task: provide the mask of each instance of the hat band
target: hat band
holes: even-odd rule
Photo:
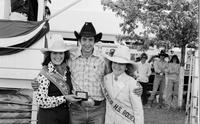
[[[114,57],[116,57],[121,58],[127,61],[130,61],[128,58],[116,55],[111,56]]]
[[[79,34],[82,36],[92,36],[92,37],[96,35],[95,33],[89,32],[83,32]]]

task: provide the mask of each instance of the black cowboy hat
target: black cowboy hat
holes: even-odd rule
[[[161,50],[158,56],[160,57],[161,56],[167,57],[168,55],[164,52],[166,51]]]
[[[96,31],[92,23],[90,22],[85,22],[85,23],[80,32],[79,34],[77,31],[74,31],[74,35],[75,35],[77,39],[79,39],[83,36],[90,37],[94,37],[95,38],[95,42],[96,42],[100,41],[102,37],[102,33],[101,32],[97,34],[96,35]]]
[[[148,55],[146,53],[142,53],[140,57],[141,59],[144,58],[148,59]]]

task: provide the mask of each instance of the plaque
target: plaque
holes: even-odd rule
[[[75,93],[77,97],[83,100],[87,100],[88,98],[88,92],[80,91],[76,91]]]

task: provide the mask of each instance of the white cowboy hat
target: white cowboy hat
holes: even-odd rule
[[[45,48],[41,49],[42,54],[43,53],[48,52],[64,52],[72,49],[72,47],[65,44],[62,36],[63,35],[55,34],[53,35],[52,35],[50,40],[53,42],[52,46],[48,48]]]
[[[115,49],[113,56],[112,54],[112,56],[106,55],[105,56],[107,59],[113,62],[120,63],[129,64],[127,63],[132,64],[136,67],[137,67],[135,61],[134,63],[131,59],[131,54],[129,48],[127,46],[123,46],[121,45],[119,46]]]

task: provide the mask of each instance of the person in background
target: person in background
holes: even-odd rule
[[[163,93],[165,88],[165,69],[167,69],[168,65],[168,64],[164,59],[166,55],[162,50],[159,54],[159,58],[160,58],[159,60],[154,62],[155,77],[154,79],[153,86],[153,90],[150,97],[149,96],[148,103],[148,107],[152,107],[153,100],[155,99],[155,96],[157,93],[159,87],[159,103],[158,107],[160,108],[164,107],[165,103],[164,105]]]
[[[143,92],[141,98],[142,96],[142,101],[143,105],[146,105],[148,101],[147,91],[148,87],[149,77],[151,73],[151,68],[150,64],[145,61],[149,58],[148,57],[146,53],[142,53],[140,59],[141,57],[141,61],[137,63],[138,67],[135,75],[136,75],[137,78],[136,78],[138,82],[142,85],[143,89]]]
[[[166,88],[166,103],[168,106],[168,108],[173,107],[171,108],[176,108],[178,103],[178,93],[179,79],[180,67],[179,60],[177,55],[173,55],[169,63],[169,65],[167,69],[166,68],[166,72],[168,75],[168,82]]]
[[[165,69],[165,87],[163,93],[163,97],[164,101],[166,101],[167,91],[166,87],[167,88],[166,86],[168,85],[168,72],[167,74]],[[164,61],[168,63],[169,66],[170,57],[167,53],[164,59]],[[166,105],[166,103],[164,104]],[[168,106],[166,106],[166,107],[167,107]]]
[[[54,35],[52,39],[54,42],[52,46],[48,49],[44,49],[41,51],[45,54],[45,58],[41,66],[45,66],[47,68],[43,68],[39,74],[36,79],[39,84],[40,84],[37,90],[36,95],[36,100],[39,106],[38,117],[38,124],[68,124],[69,122],[69,113],[68,102],[76,102],[80,100],[74,95],[70,95],[72,88],[70,76],[69,68],[67,65],[65,60],[69,60],[69,51],[70,47],[66,47],[64,43],[64,40],[62,40],[62,37],[58,35]]]
[[[133,77],[126,73],[127,67],[127,65],[131,65],[136,69],[137,64],[130,60],[130,55],[129,48],[125,46],[119,46],[115,51],[113,55],[114,56],[111,56],[105,55],[105,58],[109,60],[111,63],[111,67],[112,73],[107,74],[104,78],[104,81],[102,85],[102,89],[107,100],[106,105],[106,111],[105,124],[144,124],[143,108],[142,106],[141,97],[135,94],[134,90],[142,86],[133,78]]]

